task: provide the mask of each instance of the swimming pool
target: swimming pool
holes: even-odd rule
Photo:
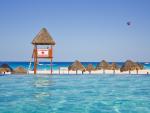
[[[52,76],[44,75],[36,75],[38,76],[31,75],[27,76],[19,75],[10,75],[6,76],[0,76],[0,113],[102,113],[106,112],[115,113],[129,113],[127,112],[136,113],[150,113],[150,76],[143,76],[137,75],[139,76],[131,75],[94,75],[56,75]]]

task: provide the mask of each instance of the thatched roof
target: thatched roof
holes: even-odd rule
[[[27,72],[28,71],[24,68],[20,66],[16,68],[13,73],[18,74],[26,74]]]
[[[45,28],[41,29],[41,30],[36,36],[33,40],[32,43],[34,45],[55,45],[55,42],[51,36],[46,29],[47,28]]]
[[[1,70],[7,70],[4,72],[12,72],[14,70],[7,64],[2,64],[0,67]]]
[[[110,66],[110,69],[113,70],[118,70],[119,68],[117,64],[113,62]]]
[[[98,65],[97,63],[96,69],[107,69],[105,70],[110,69],[110,65],[104,60],[102,60]]]
[[[0,73],[9,72],[11,71],[7,68],[0,68]]]
[[[144,69],[144,65],[143,65],[139,63],[137,63],[137,64],[141,70]]]
[[[78,70],[85,71],[86,70],[84,66],[77,60],[73,63],[73,64],[68,67],[68,70],[73,70],[74,71]]]
[[[87,71],[90,71],[95,70],[94,66],[92,64],[88,64],[88,66],[86,68]]]
[[[141,64],[136,63],[130,60],[127,60],[120,69],[121,73],[123,71],[130,71],[135,70],[139,70],[143,69],[143,65]]]

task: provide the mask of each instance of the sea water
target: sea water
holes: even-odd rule
[[[0,113],[150,113],[150,76],[146,75],[87,75],[8,75],[6,76],[0,76]]]

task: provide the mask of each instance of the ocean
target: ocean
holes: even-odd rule
[[[20,61],[16,62],[7,62],[9,61],[2,62],[1,60],[0,65],[4,63],[6,63],[12,67],[14,69],[19,66],[21,66],[25,68],[27,70],[28,70],[30,62],[18,62]],[[60,66],[61,67],[67,67],[73,63],[74,62],[53,62],[53,70],[58,70]],[[41,70],[50,70],[50,62],[39,62],[38,64],[38,68],[36,69]],[[100,62],[81,62],[85,67],[89,64],[93,64],[94,67],[96,67],[96,65]],[[145,69],[150,69],[150,63],[148,62],[141,62],[139,63],[143,64]],[[123,62],[116,62],[119,67],[121,67],[123,64]],[[33,70],[33,65],[34,65],[32,61],[30,70]],[[109,62],[110,64],[113,62]]]

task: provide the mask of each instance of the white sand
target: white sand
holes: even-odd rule
[[[11,72],[6,72],[4,73],[4,72],[0,74],[11,74]]]
[[[68,70],[59,70],[61,71],[57,70],[55,70],[54,69],[53,74],[72,74],[76,74],[76,71],[69,71],[69,73],[68,72]],[[97,71],[92,71],[91,74],[109,74],[114,74],[114,71],[112,70],[105,70],[105,73],[102,71],[104,70],[95,70]],[[140,70],[139,69],[138,74],[145,74],[149,73],[150,75],[150,70],[146,69],[147,70]],[[117,70],[116,69],[115,74],[129,74],[129,71],[121,72],[119,71],[121,70]],[[39,71],[38,69],[37,74],[50,74],[50,71],[44,71],[46,70],[42,71]],[[131,71],[130,75],[131,74],[137,74],[137,73],[136,69],[135,71]],[[27,73],[31,74],[34,74],[34,71],[30,71]],[[77,74],[82,74],[82,71],[77,71]],[[83,73],[85,74],[89,74],[89,72],[87,71],[85,72]]]

